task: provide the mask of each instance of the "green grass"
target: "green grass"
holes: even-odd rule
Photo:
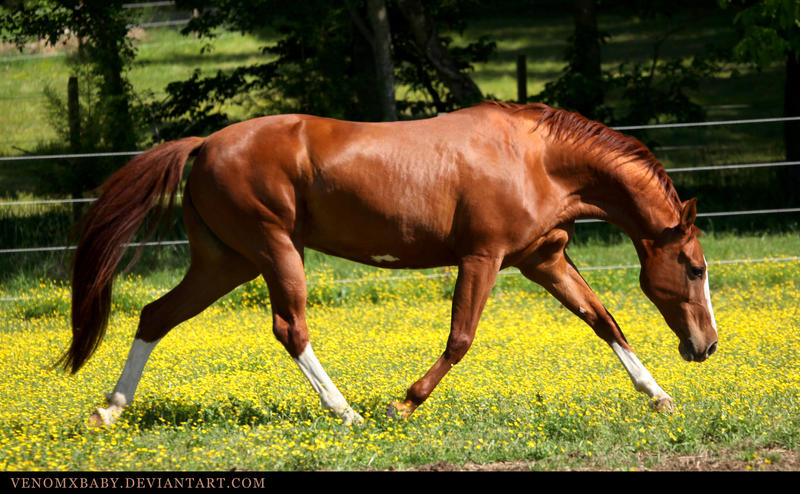
[[[306,276],[309,287],[308,303],[312,305],[345,305],[366,301],[379,302],[391,289],[408,290],[417,297],[419,291],[408,288],[424,277],[433,277],[431,283],[419,289],[427,291],[435,287],[439,297],[451,297],[456,274],[456,268],[420,270],[391,270],[371,267],[306,249]],[[628,240],[612,242],[592,237],[581,239],[579,227],[576,240],[568,249],[568,253],[597,291],[614,291],[621,282],[630,291],[637,292],[639,270],[626,267],[639,265],[632,243]],[[745,282],[738,273],[719,279],[713,275],[721,261],[794,257],[800,252],[800,236],[793,232],[757,235],[709,234],[700,238],[710,266],[712,288],[735,288]],[[187,269],[189,260],[187,246],[157,246],[145,249],[141,260],[129,274],[140,278],[145,287],[145,298],[120,298],[117,303],[132,314],[138,314],[142,307],[179,282]],[[6,264],[29,262],[34,267],[0,278],[0,293],[7,297],[34,290],[47,279],[68,283],[70,255],[65,253],[44,255],[35,254],[8,254],[3,259]],[[268,305],[268,295],[263,281],[258,279],[235,290],[221,300],[220,305]],[[515,289],[544,293],[542,289],[510,269],[503,272],[498,279],[496,291]],[[67,311],[68,301],[57,302],[34,300],[29,302],[15,302],[28,318],[51,313],[54,307]],[[374,281],[386,279],[386,285]],[[596,271],[597,266],[609,268]],[[125,267],[127,256],[120,265]],[[786,281],[778,278],[775,283]]]
[[[706,367],[676,363],[675,341],[638,287],[638,269],[583,270],[584,275],[624,328],[646,366],[682,403],[677,415],[653,414],[598,339],[542,289],[510,271],[499,278],[475,345],[463,362],[408,424],[391,423],[382,414],[388,400],[402,397],[402,391],[430,365],[446,339],[454,269],[414,272],[379,270],[308,251],[306,261],[312,331],[318,353],[354,405],[369,418],[365,428],[347,428],[318,411],[318,401],[271,335],[267,291],[261,279],[235,290],[201,316],[170,334],[146,374],[137,403],[118,427],[108,431],[89,431],[82,420],[113,385],[142,306],[180,281],[189,260],[186,246],[149,247],[130,277],[118,281],[110,336],[89,368],[73,380],[53,373],[45,365],[63,349],[68,332],[69,257],[62,254],[11,254],[0,256],[0,298],[17,299],[0,303],[4,382],[0,399],[0,464],[6,469],[127,470],[310,469],[399,469],[443,461],[454,463],[523,460],[533,469],[630,469],[656,465],[662,458],[734,452],[756,469],[763,467],[768,450],[798,450],[797,289],[796,263],[714,264],[725,259],[792,257],[800,252],[797,216],[699,219],[717,315],[724,332],[720,351]],[[471,25],[459,42],[488,33],[499,44],[496,58],[475,67],[474,77],[484,92],[508,101],[515,99],[515,59],[521,52],[528,56],[529,94],[535,94],[562,69],[564,41],[572,30],[569,17],[543,14],[527,18],[484,19]],[[151,29],[142,40],[131,78],[138,92],[160,98],[167,83],[188,77],[196,67],[207,73],[260,60],[261,39],[224,32],[209,54],[201,54],[202,43],[170,29]],[[56,137],[45,118],[42,94],[45,87],[65,87],[68,73],[64,56],[11,61],[17,53],[0,52],[0,125],[5,131],[0,154],[20,154]],[[636,136],[655,144],[655,153],[668,166],[778,160],[783,152],[779,127],[770,125],[648,132]],[[692,93],[714,119],[779,116],[782,88],[780,67],[759,74],[742,67],[730,67]],[[65,244],[72,226],[72,211],[66,205],[0,209],[0,248]],[[734,173],[675,176],[680,197],[699,196],[701,211],[767,206],[775,176],[756,172],[746,178],[762,198],[747,198],[725,187],[742,178]],[[637,264],[634,248],[618,231],[599,225],[578,225],[569,253],[579,267]],[[648,58],[647,41],[670,26],[603,17],[600,26],[614,36],[603,52],[606,63]],[[48,164],[0,164],[0,197],[35,199],[33,183],[48,172]],[[730,35],[727,19],[706,19],[696,28],[666,44],[663,52],[689,56],[706,44]],[[180,225],[166,238],[185,238]],[[362,339],[365,346],[350,349],[345,343]],[[546,343],[557,334],[567,346]],[[422,329],[413,341],[405,333]],[[358,339],[344,337],[357,328]],[[533,327],[539,339],[527,340]]]
[[[242,65],[265,61],[259,49],[265,42],[252,36],[235,33],[221,33],[216,39],[211,50],[203,54],[203,49],[208,43],[192,37],[182,36],[177,29],[163,28],[153,28],[137,35],[137,56],[128,76],[136,92],[147,98],[158,100],[165,98],[167,83],[188,79],[196,69],[207,75]],[[0,81],[0,124],[6,131],[0,143],[0,155],[18,155],[23,150],[34,150],[38,144],[59,139],[48,119],[47,102],[44,93],[49,88],[66,97],[66,86],[70,73],[66,59],[72,48],[48,52],[47,56],[31,58],[30,52],[21,54],[10,48],[0,51],[0,66],[6,74]]]
[[[319,409],[318,400],[282,348],[269,334],[270,314],[251,286],[239,298],[226,300],[170,333],[153,355],[133,405],[115,427],[105,430],[88,429],[83,420],[115,381],[137,322],[137,307],[168,286],[149,278],[120,280],[107,339],[87,367],[75,377],[62,376],[46,367],[66,343],[68,288],[48,281],[17,294],[34,298],[27,313],[4,304],[0,310],[2,373],[0,420],[0,462],[8,471],[27,470],[327,470],[402,469],[442,462],[455,464],[518,461],[535,470],[653,468],[669,458],[736,455],[744,466],[766,468],[765,458],[780,465],[782,452],[798,451],[798,354],[797,266],[796,262],[711,267],[712,292],[720,330],[720,351],[701,365],[682,363],[675,350],[676,340],[636,286],[635,269],[585,273],[624,330],[634,349],[662,386],[676,398],[677,412],[662,415],[649,409],[611,353],[587,327],[550,297],[515,275],[505,276],[487,305],[474,346],[408,422],[398,423],[384,417],[385,404],[396,397],[433,362],[447,337],[449,302],[440,292],[441,280],[424,279],[355,285],[347,302],[310,304],[308,318],[317,354],[351,403],[368,420],[362,427],[345,427]],[[706,238],[706,252],[736,258],[797,253],[797,237]],[[575,247],[574,258],[604,264],[628,263],[631,253],[623,246]],[[310,269],[313,278],[328,270],[325,258]]]

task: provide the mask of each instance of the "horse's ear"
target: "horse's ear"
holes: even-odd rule
[[[692,198],[682,203],[682,209],[680,221],[680,226],[685,230],[690,229],[694,223],[697,215],[696,198]]]

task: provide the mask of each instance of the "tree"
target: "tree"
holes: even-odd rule
[[[0,20],[6,29],[4,36],[20,45],[32,38],[40,38],[55,46],[63,41],[66,32],[78,38],[80,46],[78,56],[80,62],[89,64],[94,72],[101,80],[97,87],[102,104],[107,108],[106,115],[114,115],[114,123],[107,126],[105,138],[110,146],[118,150],[130,150],[135,142],[131,131],[132,123],[130,106],[131,88],[125,74],[134,57],[134,48],[127,34],[131,20],[121,0],[32,0],[15,3],[11,10],[4,12]]]
[[[567,52],[569,76],[575,79],[573,83],[579,86],[579,90],[573,93],[574,97],[568,104],[573,107],[579,113],[593,119],[602,117],[601,106],[604,100],[604,86],[601,62],[601,46],[607,36],[598,30],[597,21],[597,4],[595,0],[573,0],[573,19],[575,30]]]
[[[91,113],[83,113],[93,117],[91,124],[96,133],[86,128],[87,119],[82,119],[83,128],[77,129],[81,139],[71,138],[73,150],[85,151],[103,149],[122,151],[135,150],[136,136],[131,106],[132,90],[126,75],[135,53],[131,40],[127,36],[129,26],[132,21],[121,0],[20,0],[0,11],[0,23],[4,28],[0,33],[0,37],[15,43],[21,48],[29,39],[43,39],[53,46],[60,44],[70,35],[78,40],[79,48],[71,63],[72,76],[79,78],[92,103]],[[84,160],[72,163],[67,188],[73,196],[80,196],[83,191],[93,188],[103,180],[108,169],[108,163]],[[50,99],[57,99],[50,93]]]
[[[800,48],[800,2],[796,0],[759,0],[754,2],[737,2],[733,0],[719,0],[721,6],[727,8],[738,7],[743,3],[745,7],[735,16],[734,23],[739,32],[739,37],[732,51],[734,58],[739,61],[753,64],[760,70],[777,61],[782,62],[785,67],[785,83],[783,113],[787,117],[800,116]],[[778,171],[779,181],[786,197],[796,203],[800,199],[800,170],[796,167],[784,167]],[[800,121],[784,122],[784,134],[786,161],[800,161]]]
[[[427,2],[414,21],[426,29],[427,37],[419,38],[436,45],[433,56],[426,56],[425,45],[411,35],[412,25],[403,14],[397,1],[367,0],[287,2],[283,0],[215,0],[211,2],[195,0],[178,0],[178,8],[199,8],[199,15],[186,26],[184,32],[212,38],[217,27],[255,34],[268,33],[265,38],[272,40],[263,50],[274,58],[263,63],[206,76],[196,73],[188,80],[171,84],[167,89],[168,99],[155,110],[164,120],[163,137],[208,132],[231,120],[220,109],[223,103],[247,97],[251,114],[298,112],[318,114],[336,118],[371,121],[393,119],[401,114],[405,118],[453,109],[477,101],[481,93],[462,91],[466,79],[477,89],[466,73],[474,61],[485,60],[494,46],[484,39],[461,48],[452,47],[449,39],[440,35],[437,28],[457,28],[463,25],[464,10],[471,1],[447,2],[447,8],[442,7],[444,0]],[[398,86],[410,87],[416,94],[395,96]],[[428,97],[420,100],[419,93]]]
[[[712,71],[712,63],[698,55],[689,65],[679,59],[665,60],[660,57],[661,46],[671,36],[689,27],[688,22],[669,30],[653,40],[650,60],[646,62],[622,62],[615,70],[602,70],[601,49],[610,36],[598,28],[597,16],[601,11],[629,16],[633,15],[649,18],[657,16],[671,17],[683,9],[697,8],[695,2],[687,0],[657,1],[630,0],[608,3],[597,0],[573,0],[574,33],[569,39],[565,55],[567,65],[559,78],[546,84],[544,91],[534,97],[540,101],[572,110],[592,119],[603,121],[608,124],[638,124],[667,119],[682,121],[701,119],[705,116],[702,108],[690,100],[685,91],[698,85],[701,80]],[[626,105],[613,107],[606,102],[609,95],[615,92]]]
[[[396,0],[396,4],[408,23],[409,30],[418,51],[431,65],[442,82],[449,90],[456,104],[462,106],[472,104],[481,100],[482,95],[478,87],[466,73],[446,47],[442,39],[439,35],[434,21],[428,14],[420,0]]]
[[[394,67],[392,56],[391,31],[387,6],[385,0],[366,0],[368,25],[362,19],[356,8],[350,3],[346,3],[353,22],[368,42],[372,50],[378,84],[379,98],[382,120],[387,121],[397,120],[396,96],[394,72]]]

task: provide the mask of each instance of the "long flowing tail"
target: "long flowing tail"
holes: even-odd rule
[[[196,137],[190,137],[162,144],[137,156],[125,166],[112,175],[102,187],[103,192],[83,220],[83,228],[74,257],[72,284],[72,341],[68,350],[61,356],[56,365],[75,374],[94,353],[105,334],[111,306],[112,287],[115,271],[127,247],[147,215],[156,204],[168,198],[169,208],[158,210],[147,235],[153,233],[159,222],[169,214],[182,178],[183,169],[190,155],[199,148],[204,139]]]

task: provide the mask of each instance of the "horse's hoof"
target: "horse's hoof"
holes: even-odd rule
[[[107,408],[96,408],[89,418],[89,426],[92,427],[101,428],[112,425],[115,423],[122,410],[111,407]]]
[[[89,426],[93,428],[102,428],[109,425],[106,421],[100,409],[96,409],[91,415],[89,419]]]
[[[364,424],[365,420],[361,415],[351,409],[350,409],[341,417],[345,425],[355,425],[359,426]]]
[[[412,406],[408,404],[395,401],[390,403],[387,407],[387,416],[391,419],[400,421],[407,420],[408,418],[414,410]]]
[[[673,412],[675,409],[674,402],[672,398],[666,397],[668,398],[655,399],[650,402],[650,406],[653,410],[666,413]]]

